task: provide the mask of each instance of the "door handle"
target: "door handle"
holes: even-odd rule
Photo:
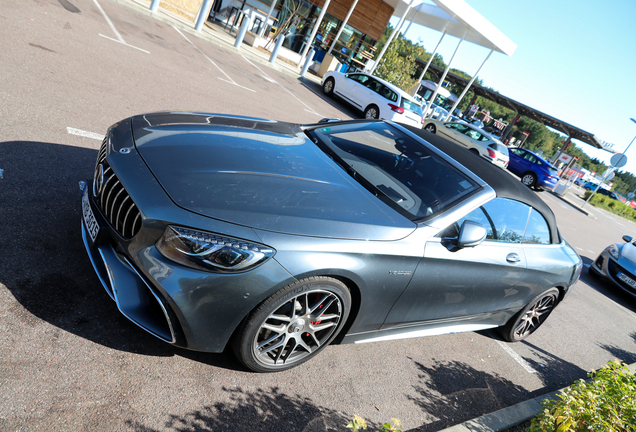
[[[521,260],[518,254],[516,253],[509,253],[506,258],[506,260],[510,263],[517,263],[521,261]]]

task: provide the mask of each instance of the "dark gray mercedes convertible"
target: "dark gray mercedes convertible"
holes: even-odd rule
[[[427,132],[381,121],[322,122],[308,126],[237,116],[177,112],[140,115],[119,122],[110,128],[97,157],[94,178],[82,195],[82,237],[97,275],[123,315],[163,341],[193,350],[221,353],[229,345],[248,369],[261,372],[286,370],[308,360],[332,342],[361,343],[498,327],[505,341],[521,340],[535,331],[579,278],[582,264],[578,254],[560,237],[552,211],[533,193],[503,171],[462,148]]]

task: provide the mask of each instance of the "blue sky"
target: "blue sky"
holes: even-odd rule
[[[518,46],[511,58],[495,52],[479,74],[484,84],[511,98],[583,129],[614,145],[613,150],[621,153],[636,135],[636,124],[629,120],[636,117],[636,0],[611,0],[601,1],[579,0],[464,0],[500,30]],[[487,55],[488,50],[470,43],[464,43],[456,56],[452,66],[471,75],[475,73]],[[440,33],[413,24],[405,37],[414,41],[421,40],[428,52],[432,51],[440,38]],[[612,154],[575,141],[577,145],[589,154],[609,164]],[[445,61],[449,60],[459,40],[452,37],[446,37],[439,50]],[[636,175],[636,142],[627,150],[628,164],[624,169]],[[394,26],[398,20],[395,16],[391,22]]]

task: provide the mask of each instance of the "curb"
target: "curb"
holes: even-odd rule
[[[571,206],[574,209],[584,214],[589,217],[596,219],[595,215],[591,212],[585,209],[581,208],[581,205],[570,200],[569,196],[568,198],[569,189],[566,189],[565,193],[562,195],[555,193],[553,190],[551,191],[552,195],[560,199],[564,202]]]
[[[533,418],[543,410],[541,402],[547,399],[556,399],[558,394],[566,388],[545,394],[523,402],[499,410],[462,423],[443,429],[437,432],[502,432]],[[636,362],[627,366],[631,373],[636,373]]]

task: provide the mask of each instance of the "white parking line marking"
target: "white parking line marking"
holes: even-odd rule
[[[495,341],[516,361],[529,373],[533,374],[538,372],[531,367],[529,363],[527,362],[507,345],[507,344],[501,341],[497,340]]]
[[[82,192],[83,191],[85,186],[86,186],[86,182],[84,181],[79,181],[79,188]]]
[[[212,60],[204,53],[177,28],[173,26],[174,29],[183,37],[198,51],[211,63],[228,79],[224,79],[220,77],[217,77],[223,81],[242,88],[252,92],[256,92],[256,91],[247,87],[242,86],[237,83],[226,73]]]
[[[245,57],[241,55],[242,58],[249,63],[255,68],[261,72],[263,78],[273,83],[278,84],[274,79],[269,76],[257,66]]]
[[[0,179],[3,179],[4,169],[0,169]]]
[[[292,93],[285,87],[274,80],[270,77],[261,69],[252,62],[243,56],[241,57],[259,71],[265,79],[277,84],[288,93],[303,105],[307,108],[303,109],[308,112],[316,115],[320,117],[323,117],[312,108]]]
[[[100,141],[104,139],[105,135],[100,134],[92,132],[85,131],[78,129],[67,127],[67,132],[70,134],[76,135],[84,137],[93,139],[100,140]]]
[[[105,12],[97,0],[93,0],[95,4],[100,11],[104,17],[107,23],[115,34],[117,39],[112,38],[101,34],[98,35],[105,38],[122,44],[136,49],[149,54],[150,52],[141,48],[131,45],[125,42],[125,41]]]

